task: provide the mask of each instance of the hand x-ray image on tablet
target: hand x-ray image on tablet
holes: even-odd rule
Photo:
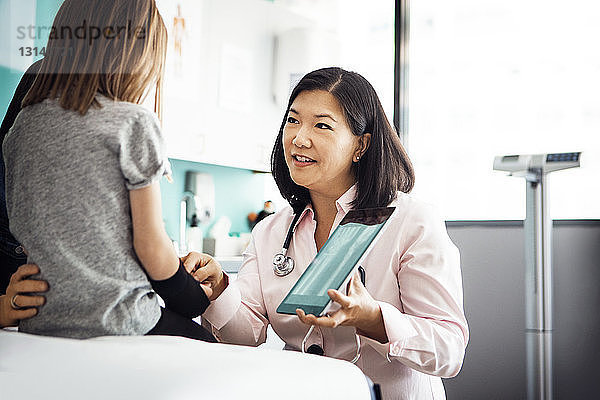
[[[299,308],[304,310],[307,314],[322,315],[327,312],[330,299],[326,292],[330,289],[339,289],[346,284],[354,271],[360,264],[383,230],[385,224],[395,209],[394,207],[354,210],[347,214],[287,295],[277,309],[277,313],[290,314],[295,314],[295,310]]]

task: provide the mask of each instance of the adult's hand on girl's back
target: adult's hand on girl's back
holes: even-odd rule
[[[38,307],[43,306],[46,300],[44,296],[32,294],[44,292],[48,291],[48,283],[44,281],[31,279],[30,276],[40,273],[39,266],[32,264],[26,264],[20,266],[14,274],[12,275],[5,295],[0,296],[0,327],[17,326],[19,321],[33,317],[38,313]]]

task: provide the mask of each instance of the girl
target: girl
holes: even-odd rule
[[[28,252],[29,261],[38,265],[41,271],[39,277],[50,285],[46,304],[35,317],[21,322],[19,330],[30,333],[78,338],[108,335],[175,334],[213,341],[212,336],[189,318],[200,314],[209,303],[209,296],[217,296],[226,283],[219,266],[205,256],[199,263],[211,286],[201,286],[186,272],[163,228],[158,179],[169,172],[159,124],[154,114],[139,105],[151,89],[155,87],[155,111],[160,112],[160,96],[167,37],[165,26],[153,0],[78,1],[66,0],[57,14],[39,74],[23,101],[23,108],[2,145],[6,166],[6,195],[11,231]],[[167,310],[162,310],[149,281],[166,302]],[[14,295],[10,306],[19,308]]]

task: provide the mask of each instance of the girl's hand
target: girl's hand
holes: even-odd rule
[[[209,289],[205,291],[210,300],[212,301],[219,297],[228,285],[228,277],[223,272],[220,264],[209,255],[195,252],[191,252],[186,256],[181,258],[185,268],[196,280],[202,284],[204,288]]]
[[[44,292],[48,291],[48,283],[44,281],[29,279],[27,278],[40,272],[39,267],[33,264],[26,264],[20,266],[12,276],[5,295],[0,296],[0,327],[17,326],[20,320],[31,318],[38,313],[37,307],[43,306],[46,300],[44,296],[32,295],[29,293]],[[11,304],[11,300],[13,301],[16,308]]]
[[[331,300],[339,304],[341,308],[335,312],[329,313],[325,316],[317,317],[311,314],[306,314],[302,309],[297,309],[296,312],[300,320],[305,324],[333,328],[340,326],[354,326],[359,334],[377,340],[382,343],[386,343],[388,340],[382,316],[381,310],[378,304],[371,296],[363,285],[357,272],[351,279],[348,286],[348,295],[343,294],[337,290],[329,289],[328,294]]]

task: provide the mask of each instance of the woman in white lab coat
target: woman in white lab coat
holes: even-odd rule
[[[462,283],[458,251],[448,237],[443,219],[431,208],[408,195],[414,180],[412,167],[396,133],[387,120],[373,87],[359,74],[336,68],[326,68],[309,73],[301,80],[292,93],[272,154],[272,172],[280,191],[290,206],[260,222],[252,231],[252,240],[244,254],[244,261],[237,278],[209,307],[204,315],[216,337],[223,342],[257,346],[266,340],[267,325],[271,325],[289,349],[300,349],[311,324],[317,326],[306,339],[306,348],[315,345],[328,356],[352,361],[357,354],[357,336],[360,343],[360,357],[356,363],[374,382],[380,384],[384,399],[444,399],[445,395],[440,377],[455,377],[461,367],[468,338],[468,330],[462,304]],[[397,207],[384,233],[362,264],[366,272],[365,286],[354,276],[346,294],[331,289],[328,294],[342,309],[328,316],[318,318],[298,310],[298,315],[283,315],[276,312],[277,307],[347,212],[354,208],[384,207],[389,205]],[[296,267],[288,276],[274,275],[273,258],[280,251],[294,213],[301,213],[287,254],[295,260]]]

